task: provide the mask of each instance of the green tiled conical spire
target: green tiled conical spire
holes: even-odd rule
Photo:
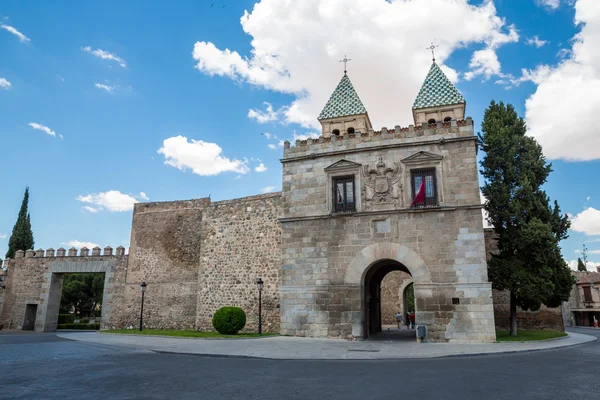
[[[319,120],[352,115],[366,114],[367,112],[363,104],[357,94],[347,74],[344,75],[321,112],[318,118]]]
[[[465,103],[465,100],[461,94],[446,76],[438,65],[434,62],[431,67],[419,92],[413,104],[413,109],[417,109]]]

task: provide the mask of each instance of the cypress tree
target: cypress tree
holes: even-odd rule
[[[549,197],[541,188],[551,172],[551,164],[547,163],[540,146],[533,138],[526,135],[527,129],[523,118],[518,116],[513,106],[492,102],[485,112],[482,124],[482,132],[479,136],[481,147],[486,153],[481,163],[481,172],[485,180],[482,193],[488,199],[484,207],[497,235],[499,252],[492,256],[488,264],[489,278],[496,290],[510,290],[510,335],[517,335],[517,305],[524,310],[538,310],[542,304],[551,307],[557,307],[564,301],[568,300],[573,281],[569,267],[561,255],[559,242],[566,238],[570,223],[566,215],[562,214],[556,201],[552,206]]]
[[[586,265],[584,263],[581,259],[582,258],[578,258],[578,271],[587,271]]]
[[[34,248],[34,244],[33,233],[31,227],[30,215],[28,211],[29,189],[28,186],[25,191],[24,196],[17,220],[13,228],[11,236],[9,240],[8,250],[6,254],[6,258],[14,258],[15,252],[18,250],[28,250]]]

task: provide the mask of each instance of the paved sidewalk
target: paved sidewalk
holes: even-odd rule
[[[570,346],[591,342],[598,339],[593,336],[575,333],[569,333],[567,337],[554,340],[531,342],[472,344],[431,343],[421,344],[411,341],[349,341],[334,339],[306,338],[277,336],[254,339],[235,339],[231,340],[161,337],[141,335],[79,332],[75,333],[60,333],[56,336],[66,339],[147,350],[156,352],[229,357],[240,357],[278,359],[322,359],[339,360],[412,359],[522,352],[544,350]]]

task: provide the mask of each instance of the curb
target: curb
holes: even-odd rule
[[[259,356],[232,354],[202,353],[181,352],[148,348],[141,348],[144,350],[159,354],[180,355],[214,358],[228,358],[269,360],[278,361],[349,361],[372,362],[408,360],[412,361],[419,360],[429,360],[450,358],[494,356],[511,354],[528,353],[555,350],[583,345],[598,341],[599,338],[591,335],[579,334],[593,339],[588,341],[563,345],[554,347],[534,349],[510,350],[495,352],[486,352],[462,354],[452,354],[427,357],[405,357],[361,359],[355,358],[276,358],[265,356]],[[90,342],[62,337],[64,339],[102,345],[124,347],[132,348],[133,347],[125,344],[113,344]],[[538,342],[556,341],[569,338],[569,336],[544,340]],[[164,336],[125,334],[121,335],[160,337],[174,338],[171,336]],[[512,342],[515,343],[528,343],[526,342]],[[187,338],[190,339],[199,339],[197,338]],[[136,346],[133,348],[140,349]],[[495,343],[500,345],[503,343]]]
[[[264,339],[282,336],[278,334],[274,335],[273,334],[269,335],[253,337],[234,337],[228,338],[208,337],[204,338],[200,337],[180,336],[159,335],[139,334],[130,334],[107,332],[95,331],[104,335],[110,335],[126,337],[139,337],[160,338],[181,339],[204,340],[245,340]],[[74,330],[67,333],[78,332],[83,332]],[[90,331],[82,331],[85,332],[92,332]]]

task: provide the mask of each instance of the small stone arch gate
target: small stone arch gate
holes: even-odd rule
[[[105,273],[101,319],[101,328],[108,324],[111,308],[111,299],[114,271],[116,264],[115,260],[95,260],[93,261],[55,261],[51,262],[48,272],[44,273],[44,281],[49,283],[42,285],[41,303],[38,307],[38,313],[36,317],[35,330],[42,332],[51,332],[56,331],[61,298],[64,275],[74,273]]]

